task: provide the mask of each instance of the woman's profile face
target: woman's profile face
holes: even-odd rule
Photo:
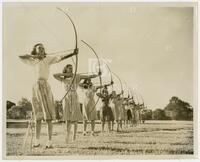
[[[108,95],[108,92],[105,88],[103,91],[103,95],[106,96]]]
[[[67,67],[66,70],[67,73],[72,73],[73,71],[73,67],[71,65]]]
[[[114,91],[112,91],[112,96],[115,97],[116,97],[116,92]]]
[[[88,82],[89,87],[93,87],[91,86],[93,85],[91,79],[89,79]]]

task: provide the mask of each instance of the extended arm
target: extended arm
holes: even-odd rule
[[[38,63],[40,61],[38,60],[36,55],[22,55],[24,56],[19,56],[20,60],[24,63],[29,65],[33,65],[32,66]]]
[[[78,54],[78,49],[75,49],[73,53],[61,55],[62,56],[50,57],[49,62],[49,64],[53,64],[61,62],[61,61],[71,57]]]
[[[73,76],[73,74],[66,74],[62,73],[58,73],[53,75],[55,79],[60,80],[58,81],[63,81],[65,77],[66,78],[69,78]]]
[[[80,79],[85,79],[92,78],[90,79],[95,78],[97,78],[95,77],[101,76],[101,72],[97,73],[99,74],[86,75],[80,75]]]

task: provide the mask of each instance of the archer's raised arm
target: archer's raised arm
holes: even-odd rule
[[[97,73],[99,74],[86,75],[80,75],[80,79],[87,79],[92,78],[90,79],[95,78],[97,78],[95,77],[101,76],[101,72]]]
[[[79,49],[78,48],[73,50],[75,51],[73,53],[61,56],[61,61],[71,57],[78,54]]]
[[[58,73],[53,75],[55,79],[59,80],[57,81],[62,81],[66,78],[69,78],[73,76],[73,74],[72,74]]]
[[[49,65],[54,64],[61,62],[61,61],[71,57],[78,54],[78,49],[75,49],[73,53],[69,54],[59,55],[60,56],[50,57],[49,55],[48,60],[48,64],[51,64]]]

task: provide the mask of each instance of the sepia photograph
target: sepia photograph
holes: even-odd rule
[[[197,2],[180,2],[172,3],[166,2],[162,3],[132,2],[2,2],[2,85],[3,89],[2,96],[2,128],[3,158],[19,160],[30,159],[141,159],[198,159],[198,137],[197,77]]]

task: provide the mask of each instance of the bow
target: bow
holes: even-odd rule
[[[135,93],[136,98],[138,105],[140,105],[137,94]]]
[[[123,86],[121,80],[117,74],[113,72],[112,72],[118,79],[120,83],[121,87],[121,92],[123,96],[124,91],[123,90]]]
[[[131,87],[130,89],[131,93],[133,101],[134,101],[134,97],[133,99],[134,95],[134,91]],[[135,94],[137,102],[138,105],[139,103],[138,98],[136,92]],[[136,105],[136,102],[135,103]]]
[[[87,43],[85,41],[81,40],[81,41],[91,49],[95,55],[98,61],[99,70],[99,74],[101,73],[101,67],[100,69],[101,64],[100,66],[100,61],[98,56],[94,49]],[[95,104],[94,105],[94,106],[89,113],[91,113],[93,111],[97,104],[100,98],[98,95],[98,98]],[[100,86],[100,91],[101,93],[102,84],[102,80],[101,75],[99,75]]]
[[[142,95],[140,93],[140,96],[142,100],[142,104],[144,107],[144,101]]]
[[[142,100],[142,108],[145,109],[146,107],[144,103],[144,101],[142,95],[140,93],[140,96]]]
[[[110,73],[111,81],[112,84],[113,82],[112,73],[110,67],[109,68],[108,63],[107,65],[105,61],[105,63]],[[112,92],[113,90],[113,83],[112,85]]]
[[[127,89],[128,95],[128,100],[130,96],[128,84],[127,85],[126,81],[124,81],[125,84]]]
[[[74,75],[73,77],[69,88],[63,97],[60,102],[64,101],[63,100],[67,95],[71,89],[75,80],[77,72],[78,64],[78,57],[76,54],[76,65]],[[67,16],[72,24],[74,29],[75,39],[75,48],[73,49],[78,49],[77,46],[78,46],[77,39],[77,33],[76,28],[70,16],[60,8],[57,7],[58,11],[59,10]]]
[[[132,102],[135,103],[134,98],[134,96],[132,92],[131,87],[128,87],[129,90],[131,95]]]

